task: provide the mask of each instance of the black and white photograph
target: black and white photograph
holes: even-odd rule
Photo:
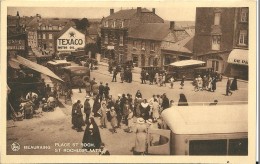
[[[116,155],[138,158],[145,157],[165,158],[170,157],[226,157],[220,162],[229,163],[229,157],[236,158],[251,157],[256,148],[250,149],[249,145],[254,145],[255,139],[252,131],[255,124],[251,118],[256,111],[256,104],[249,103],[256,93],[249,87],[254,87],[256,75],[248,71],[255,67],[256,53],[254,40],[250,40],[255,31],[250,19],[255,17],[255,8],[247,4],[234,6],[188,6],[136,5],[112,5],[107,2],[106,6],[82,6],[77,2],[78,8],[57,2],[60,6],[25,5],[14,5],[6,6],[6,15],[0,15],[6,19],[6,26],[0,26],[6,30],[5,49],[1,56],[1,69],[5,71],[6,80],[2,100],[6,107],[1,107],[5,112],[3,118],[5,135],[4,154],[8,156],[44,155],[71,156],[80,155],[89,163],[88,156],[111,158]]]

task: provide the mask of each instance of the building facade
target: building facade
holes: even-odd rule
[[[135,9],[121,10],[119,11],[114,13],[114,9],[110,9],[110,15],[107,17],[102,19],[101,24],[101,50],[102,58],[106,58],[106,59],[115,61],[119,63],[120,63],[124,62],[127,58],[127,54],[128,50],[127,51],[128,35],[130,31],[135,27],[141,24],[148,23],[162,23],[165,21],[164,20],[155,14],[155,8],[151,11],[148,10],[144,8],[138,7]]]
[[[231,71],[232,64],[228,62],[230,54],[233,49],[248,49],[248,8],[197,8],[196,11],[195,38],[194,36],[194,53],[197,58],[206,62],[208,67],[213,67],[214,71],[230,76],[239,76],[246,79],[248,77],[242,77],[245,75],[235,73]],[[247,57],[247,54],[243,55]],[[243,68],[246,70],[248,68]]]

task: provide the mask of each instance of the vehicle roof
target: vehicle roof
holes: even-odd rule
[[[67,66],[65,67],[63,68],[65,69],[74,71],[72,70],[89,70],[89,68],[82,66]]]
[[[224,105],[202,106],[176,106],[166,109],[162,113],[162,118],[166,123],[173,133],[178,134],[198,134],[227,133],[248,132],[248,105],[246,104],[238,105]]]
[[[46,62],[53,65],[66,64],[70,64],[72,63],[65,61],[67,60],[54,60],[52,61],[51,61]]]
[[[170,64],[172,66],[181,67],[186,66],[197,65],[201,64],[205,64],[205,62],[204,61],[196,60],[180,60],[182,61],[177,61]]]

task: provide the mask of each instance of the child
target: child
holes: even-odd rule
[[[172,89],[174,85],[174,78],[172,76],[170,79],[170,88]]]

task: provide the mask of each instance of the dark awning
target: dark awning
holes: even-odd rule
[[[15,57],[17,58],[11,58],[9,62],[9,64],[13,62],[15,62],[27,67],[41,73],[49,76],[58,80],[62,81],[64,81],[60,78],[54,73],[49,69],[46,67],[31,61],[20,56]],[[12,66],[14,65],[13,63]]]

